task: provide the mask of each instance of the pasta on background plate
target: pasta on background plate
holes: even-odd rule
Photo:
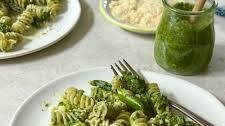
[[[30,34],[34,32],[34,28],[38,29],[39,28],[44,24],[55,17],[58,13],[60,10],[62,5],[61,4],[60,0],[1,0],[0,3],[0,51],[5,52],[9,51],[15,48],[16,45],[22,40],[23,36],[29,35]]]

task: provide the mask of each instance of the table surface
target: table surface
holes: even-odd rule
[[[154,35],[139,35],[125,31],[107,22],[101,15],[98,10],[98,4],[97,0],[81,0],[82,14],[80,19],[74,30],[61,41],[50,47],[36,53],[17,58],[5,60],[0,60],[0,69],[1,73],[0,78],[0,116],[1,126],[8,126],[10,121],[18,106],[30,95],[36,90],[42,86],[47,82],[68,73],[87,68],[102,66],[107,66],[118,60],[120,58],[126,58],[131,64],[140,69],[145,69],[173,76],[187,80],[209,91],[225,104],[225,28],[225,19],[217,16],[215,18],[216,42],[212,60],[207,71],[197,76],[180,76],[171,74],[166,72],[156,64],[153,53],[154,41]]]

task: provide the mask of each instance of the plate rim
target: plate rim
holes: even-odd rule
[[[5,53],[9,53],[7,52],[0,52],[0,53],[4,53],[3,54],[2,56],[0,56],[0,60],[9,59],[19,57],[33,53],[40,51],[55,44],[61,40],[71,32],[78,22],[80,18],[82,12],[81,11],[81,5],[80,0],[74,0],[77,2],[78,8],[77,7],[78,15],[76,21],[74,21],[72,25],[69,29],[68,31],[67,31],[61,36],[54,41],[42,46],[38,47],[39,48],[34,48],[23,51],[21,50],[23,49],[19,50],[23,52],[21,52],[13,54],[5,55],[4,54]],[[17,51],[13,51],[11,52],[15,52]]]
[[[34,91],[31,95],[24,99],[24,101],[18,106],[11,119],[9,123],[9,126],[13,126],[14,122],[15,122],[17,117],[18,117],[20,112],[21,112],[23,107],[34,97],[40,92],[46,88],[50,87],[56,83],[53,82],[56,82],[70,76],[78,74],[82,72],[86,72],[96,70],[105,69],[110,69],[110,67],[105,66],[101,66],[99,67],[90,67],[82,69],[77,70],[73,72],[68,73],[57,77],[51,80],[44,83],[44,85],[43,85]],[[183,79],[176,77],[175,77],[161,73],[152,71],[150,70],[138,69],[138,72],[144,72],[156,74],[161,75],[165,77],[173,78],[184,82],[192,87],[196,88],[200,90],[206,94],[210,96],[210,98],[213,98],[214,102],[218,102],[215,104],[217,104],[222,107],[223,106],[224,106],[223,110],[225,111],[225,107],[222,103],[218,98],[208,91],[202,88],[195,84]]]

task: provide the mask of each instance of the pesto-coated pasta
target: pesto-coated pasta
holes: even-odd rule
[[[8,25],[10,27],[12,24],[12,19],[10,17],[6,16],[2,16],[0,19],[0,23],[5,24],[3,25]]]
[[[47,5],[47,0],[33,0],[33,4],[41,6],[43,6]]]
[[[8,14],[8,9],[5,4],[5,2],[4,4],[1,0],[0,2],[0,17],[5,16],[9,15]]]
[[[93,108],[92,112],[90,114],[89,118],[96,117],[98,117],[103,120],[105,119],[108,111],[108,107],[106,102],[98,102]]]
[[[75,108],[85,108],[90,109],[94,106],[95,102],[95,100],[90,97],[89,97],[85,95],[84,96],[84,92],[83,90],[79,90],[73,87],[69,87],[71,88],[66,89],[64,96],[63,95],[62,100],[66,100]]]
[[[27,9],[24,11],[23,12],[18,18],[17,21],[12,24],[12,31],[19,33],[25,33],[29,31],[32,26],[33,21],[34,17],[34,16],[31,10],[29,9]]]
[[[88,83],[91,85],[91,93],[90,97],[84,95],[84,91],[76,88],[72,87],[67,88],[59,103],[53,111],[52,116],[51,126],[199,126],[191,121],[187,121],[184,117],[174,113],[169,107],[169,103],[167,97],[161,94],[160,90],[157,84],[153,83],[142,86],[144,84],[143,80],[135,80],[140,78],[135,75],[134,76],[130,73],[121,75],[125,77],[113,78],[112,82],[114,85],[102,80],[93,80]],[[82,113],[78,113],[74,114],[77,109],[84,109],[86,114],[84,115],[87,117],[82,116]],[[134,87],[142,87],[142,90],[133,92],[133,90],[140,90]],[[80,117],[76,121],[73,117],[72,118],[70,113],[76,117]],[[129,88],[125,87],[129,84]],[[119,82],[123,80],[123,83]],[[61,106],[64,109],[60,109]]]
[[[165,112],[157,115],[156,116],[155,118],[152,118],[148,121],[149,125],[158,126],[164,125],[169,126],[198,126],[198,125],[190,121],[186,121],[184,118],[184,117],[176,115],[172,114],[174,113],[169,112]]]
[[[13,32],[8,32],[6,33],[0,32],[0,50],[4,52],[11,50],[19,41],[21,39],[21,35],[17,33]]]
[[[63,4],[58,0],[1,0],[0,3],[0,32],[2,32],[0,36],[0,41],[1,47],[0,51],[2,51],[6,52],[11,50],[14,49],[15,45],[21,41],[22,39],[21,40],[15,39],[14,38],[8,39],[5,35],[5,33],[10,33],[10,32],[14,33],[21,34],[24,36],[31,35],[35,30],[36,29],[41,27],[45,25],[42,24],[47,24],[47,21],[49,21],[55,17],[59,12],[62,6],[61,4]]]
[[[126,104],[119,100],[118,95],[113,91],[104,90],[103,88],[97,86],[93,86],[91,91],[92,91],[91,97],[92,96],[95,100],[99,101],[103,101],[107,102],[108,114],[107,112],[108,117],[114,118],[123,110],[127,110],[128,108]]]
[[[9,39],[11,39],[20,40],[22,36],[19,34],[15,32],[7,32],[6,34],[5,32],[5,37]]]
[[[0,16],[0,32],[7,33],[7,32],[11,32],[11,28],[12,20],[10,17],[6,16],[2,16],[1,18]]]
[[[122,85],[122,83],[120,79],[120,76],[114,76],[112,80],[112,87],[115,89],[120,88]]]
[[[26,9],[26,6],[32,3],[32,0],[5,0],[6,2],[6,4],[7,2],[11,10],[12,9],[14,11],[21,12]]]
[[[39,6],[31,4],[30,5],[29,4],[24,12],[23,10],[23,13],[18,17],[17,21],[12,24],[12,31],[20,33],[24,33],[28,32],[31,28],[34,21],[36,18],[36,21],[44,21],[50,18],[50,11],[47,7]]]
[[[87,124],[90,126],[110,126],[110,124],[109,119],[102,120],[97,117],[93,117],[92,119],[87,120]]]
[[[86,121],[86,123],[90,126],[99,126],[102,122],[102,121],[99,117],[95,116],[91,117],[89,117]]]
[[[94,85],[91,89],[92,94],[91,95],[92,97],[98,101],[102,101],[115,102],[117,99],[118,101],[118,98],[116,94],[114,92],[110,91],[103,90],[102,88],[95,86]]]
[[[72,126],[85,126],[87,125],[83,122],[76,122],[78,123],[73,123]]]
[[[0,21],[0,32],[5,33],[10,32],[11,31],[11,27],[8,25],[4,23],[1,23]]]
[[[106,117],[108,111],[107,104],[104,102],[98,102],[93,108],[93,109],[88,118],[86,121],[90,126],[102,126],[100,125],[105,124],[106,126],[106,122],[105,122],[106,120],[107,122]]]
[[[152,103],[153,103],[153,106],[157,114],[158,112],[158,114],[166,111],[169,111],[169,102],[166,96],[162,95],[160,92],[160,90],[157,84],[155,83],[151,83],[153,84],[149,84],[148,87],[148,94],[150,95]]]
[[[67,126],[71,124],[79,122],[83,122],[88,115],[88,112],[85,110],[79,109],[68,111],[67,112],[64,106],[58,106],[60,107],[55,107],[52,109],[51,116],[51,122],[50,126]]]
[[[124,111],[120,113],[117,117],[114,123],[113,123],[109,126],[130,126],[130,119],[129,121],[131,113],[130,112],[126,112]]]
[[[58,13],[61,7],[60,1],[58,0],[47,0],[47,7],[48,7],[50,11],[50,15],[51,17],[55,17]]]
[[[130,120],[131,126],[148,126],[147,120],[147,116],[142,112],[144,111],[139,110],[134,112],[133,112],[130,117]]]
[[[49,19],[50,19],[50,12],[49,8],[45,6],[42,6],[31,4],[27,6],[27,9],[32,11],[30,12],[32,12],[35,19],[39,21],[45,21]]]
[[[107,103],[108,105],[108,110],[109,108],[108,113],[108,117],[114,118],[112,117],[116,118],[114,117],[118,116],[118,114],[122,112],[124,109],[124,111],[128,110],[128,108],[126,104],[121,101],[116,101],[113,103]]]
[[[101,126],[110,126],[110,122],[109,119],[106,119],[105,121],[104,119],[100,125]]]

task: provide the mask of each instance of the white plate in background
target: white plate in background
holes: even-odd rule
[[[8,52],[0,52],[0,59],[5,59],[22,56],[28,54],[38,51],[47,47],[57,42],[67,35],[74,27],[76,23],[77,23],[81,13],[81,8],[79,0],[64,0],[65,4],[63,3],[66,6],[63,6],[62,12],[57,16],[55,20],[54,20],[49,23],[50,25],[44,28],[38,30],[38,32],[31,36],[29,36],[29,39],[31,40],[24,39],[24,41],[19,43],[20,44],[16,45],[16,48]]]
[[[55,106],[64,90],[70,86],[74,86],[80,88],[84,90],[88,93],[90,93],[90,85],[87,83],[91,80],[98,79],[105,80],[110,82],[112,78],[113,74],[110,68],[105,67],[103,68],[94,68],[76,72],[64,76],[50,82],[38,90],[31,96],[19,107],[10,123],[10,126],[48,126],[50,121],[50,112],[47,110],[43,110],[43,103],[46,102],[50,103]],[[201,116],[216,126],[225,126],[225,108],[220,101],[216,99],[213,95],[206,91],[186,81],[176,78],[170,76],[164,75],[158,73],[147,71],[140,71],[149,82],[157,82],[159,85],[163,93],[180,104],[197,114]]]

